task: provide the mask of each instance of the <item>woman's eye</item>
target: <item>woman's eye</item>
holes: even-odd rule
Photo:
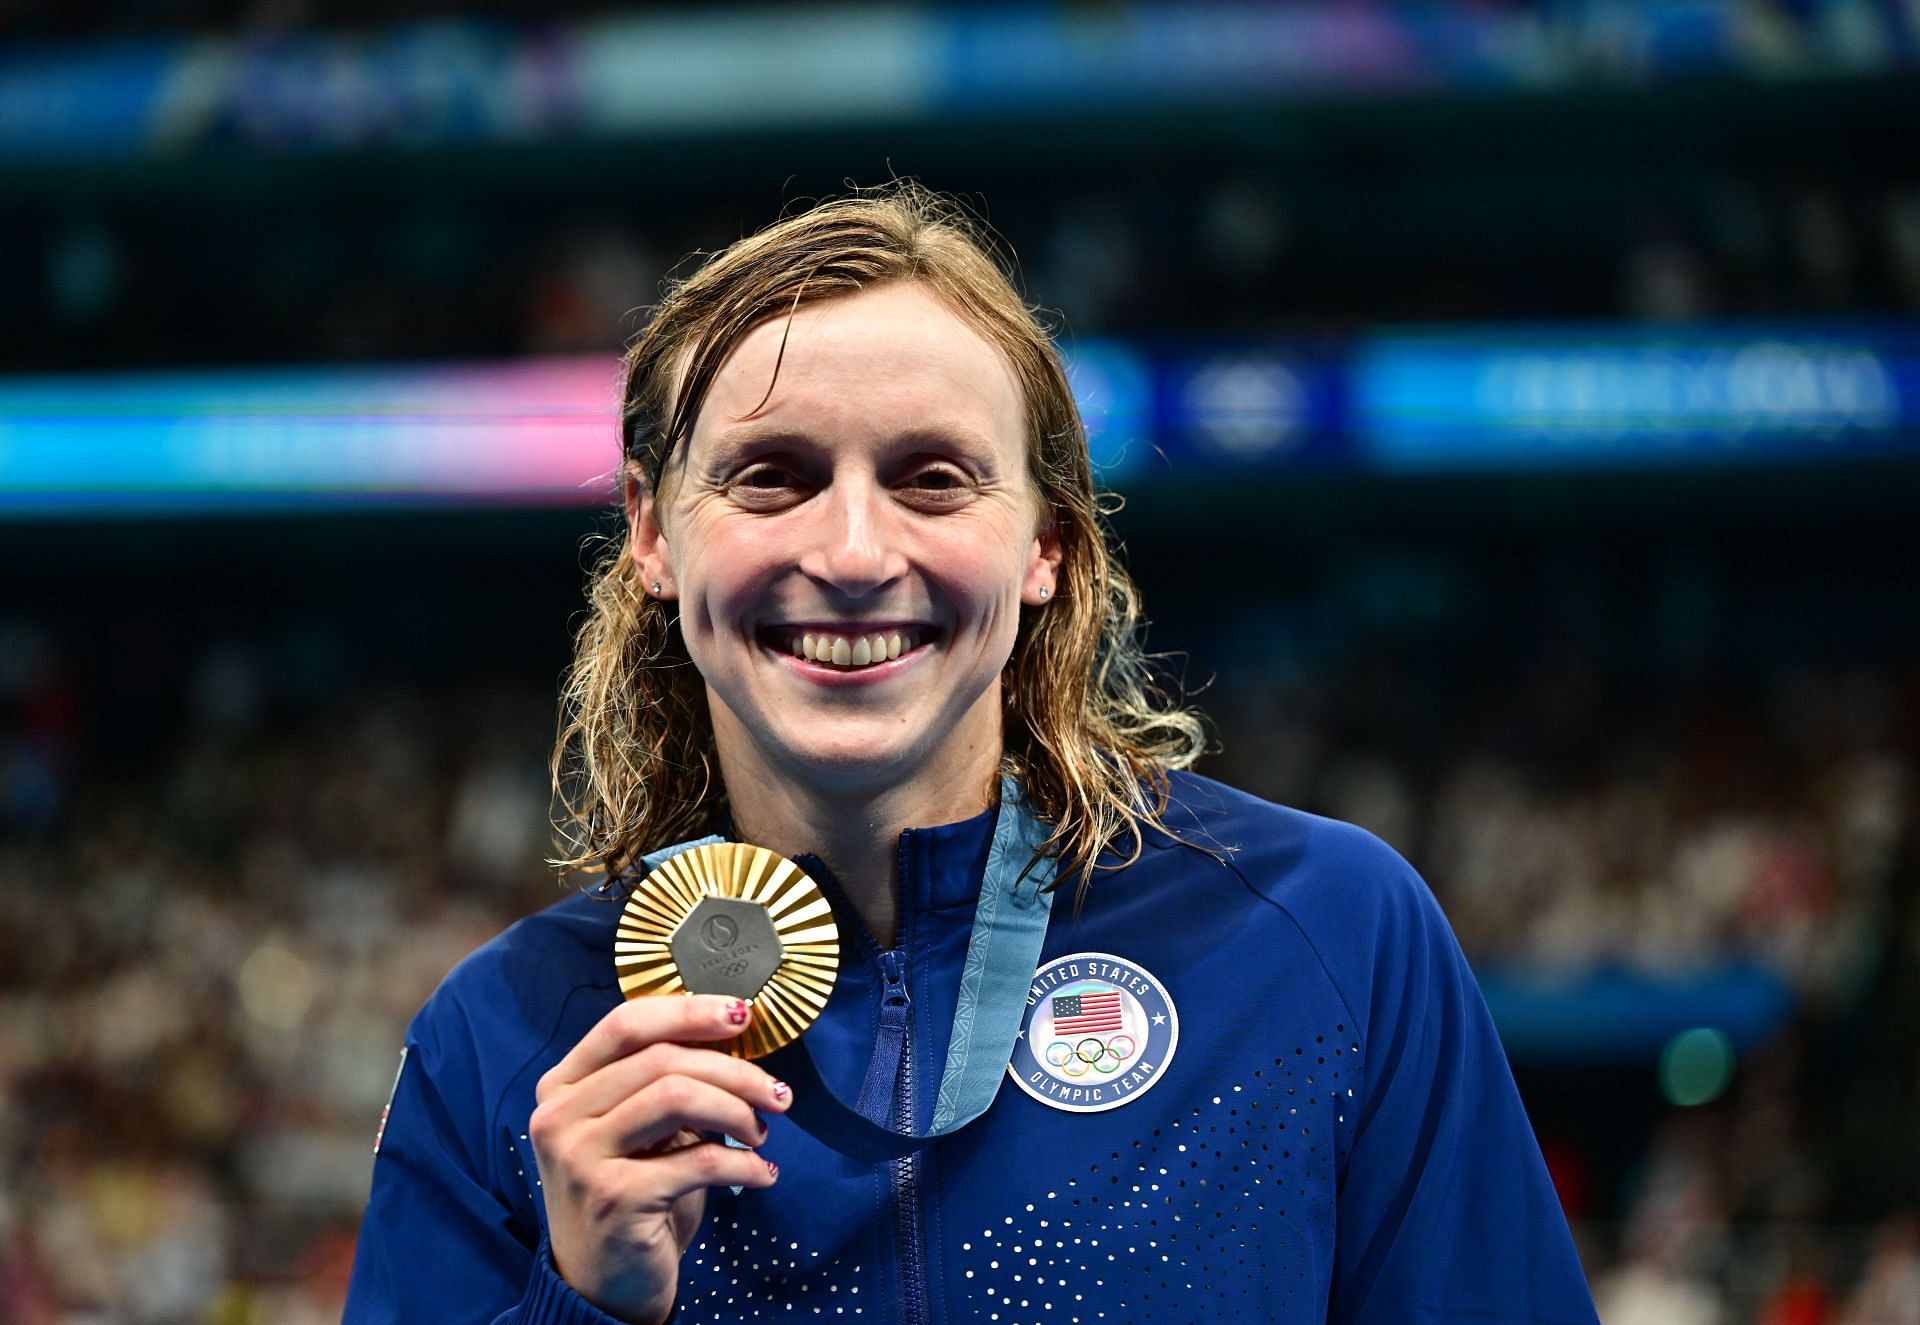
[[[733,486],[750,494],[759,495],[786,493],[798,487],[798,481],[791,472],[781,467],[772,465],[760,465],[735,477]]]
[[[910,478],[907,485],[914,493],[944,496],[958,493],[965,484],[960,474],[948,469],[936,468],[921,471]]]

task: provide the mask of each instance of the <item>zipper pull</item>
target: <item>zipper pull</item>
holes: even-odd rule
[[[882,1126],[889,1125],[892,1100],[905,1046],[911,1005],[904,969],[904,958],[899,950],[888,950],[880,955],[883,986],[878,1032],[856,1108],[859,1113]]]
[[[900,1026],[905,1024],[907,1011],[911,1008],[910,997],[904,978],[904,960],[898,950],[890,950],[880,955],[885,987],[882,1002],[882,1026],[892,1024],[893,1018],[889,1015],[897,1011]]]

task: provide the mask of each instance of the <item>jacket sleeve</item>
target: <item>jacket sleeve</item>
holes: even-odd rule
[[[1373,912],[1375,943],[1360,1016],[1366,1032],[1364,1086],[1349,1162],[1338,1196],[1336,1254],[1330,1319],[1338,1325],[1428,1325],[1432,1323],[1596,1325],[1597,1317],[1575,1247],[1487,1007],[1455,937],[1428,887],[1400,857],[1381,847],[1390,862],[1385,885],[1362,908]]]
[[[471,1138],[483,1134],[483,1120],[464,1133],[449,1105],[450,1083],[474,1078],[462,1070],[458,1054],[442,1055],[425,1013],[414,1024],[377,1143],[370,1198],[361,1226],[343,1325],[399,1325],[430,1321],[464,1325],[621,1325],[578,1295],[556,1272],[547,1244],[531,1221],[499,1198],[488,1186],[486,1157],[476,1154]],[[467,1102],[475,1115],[483,1106]]]

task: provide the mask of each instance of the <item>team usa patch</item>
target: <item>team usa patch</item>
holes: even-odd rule
[[[1046,1105],[1067,1111],[1094,1112],[1120,1107],[1146,1092],[1164,1075],[1178,1042],[1178,1014],[1164,985],[1138,965],[1104,953],[1079,953],[1056,959],[1037,970],[1029,991],[1025,1020],[1007,1071],[1023,1091]]]

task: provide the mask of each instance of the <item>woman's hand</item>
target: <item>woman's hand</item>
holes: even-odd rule
[[[686,1042],[719,1041],[742,1033],[751,1013],[747,1003],[714,995],[638,998],[611,1011],[538,1083],[529,1136],[538,1158],[555,1266],[566,1281],[604,1312],[639,1325],[663,1322],[674,1303],[680,1258],[698,1230],[709,1185],[771,1186],[778,1169],[755,1152],[703,1139],[702,1133],[721,1132],[751,1147],[763,1142],[767,1131],[754,1109],[785,1112],[789,1089],[753,1063]]]

